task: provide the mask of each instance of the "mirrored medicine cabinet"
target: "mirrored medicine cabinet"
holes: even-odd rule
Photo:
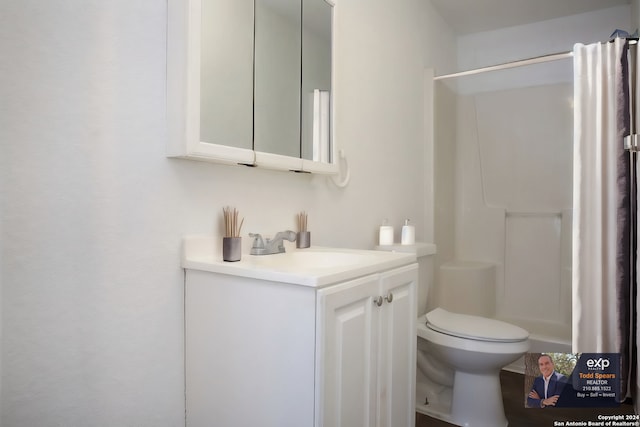
[[[169,131],[168,156],[232,164],[241,164],[276,169],[329,174],[338,174],[333,123],[332,59],[334,0],[168,0],[167,98]]]

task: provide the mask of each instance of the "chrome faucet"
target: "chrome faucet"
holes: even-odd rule
[[[296,241],[296,233],[292,231],[288,230],[286,231],[278,232],[273,238],[264,240],[260,234],[256,233],[250,233],[249,236],[254,238],[252,247],[250,251],[250,255],[267,255],[271,254],[284,253],[285,249],[283,243],[285,239],[291,242]]]

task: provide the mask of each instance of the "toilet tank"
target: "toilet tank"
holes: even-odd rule
[[[496,267],[494,263],[474,261],[451,261],[440,266],[437,283],[437,304],[444,309],[458,313],[494,318],[496,294],[495,290],[496,274]]]
[[[426,314],[429,295],[429,289],[433,286],[434,276],[434,257],[436,253],[436,245],[429,243],[417,243],[410,245],[402,245],[400,244],[376,246],[376,250],[383,250],[395,252],[400,252],[415,253],[418,264],[417,310],[418,316]]]

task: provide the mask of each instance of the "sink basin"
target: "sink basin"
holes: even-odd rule
[[[184,237],[182,266],[185,268],[279,282],[319,287],[416,262],[416,254],[381,251],[318,247],[289,250],[285,253],[268,255],[254,255],[244,254],[239,262],[224,262],[217,248],[221,245],[210,237],[194,236]]]
[[[250,256],[245,257],[248,262],[257,265],[270,268],[303,269],[311,270],[342,267],[356,265],[370,261],[374,258],[371,254],[367,253],[348,252],[337,250],[325,250],[303,249],[279,254],[259,256]]]

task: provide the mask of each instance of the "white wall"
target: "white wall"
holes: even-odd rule
[[[433,9],[432,5],[427,1],[425,13],[427,40],[431,42],[426,44],[426,57],[432,59],[426,63],[429,68],[425,71],[425,123],[426,129],[425,144],[427,163],[425,182],[426,204],[426,230],[425,241],[438,242],[435,264],[440,265],[440,259],[450,259],[453,255],[453,190],[453,161],[446,160],[453,157],[455,144],[450,143],[455,136],[455,104],[449,104],[449,109],[443,107],[443,93],[433,80],[434,76],[451,73],[457,70],[456,51],[457,37],[451,28]],[[455,96],[444,96],[447,100],[454,101]]]
[[[177,426],[183,424],[183,273],[179,265],[180,236],[191,233],[220,233],[222,206],[235,205],[246,219],[244,230],[268,234],[294,226],[295,212],[307,210],[314,244],[369,248],[375,244],[379,222],[386,217],[398,228],[406,216],[415,223],[418,241],[426,236],[425,212],[432,203],[424,196],[426,180],[423,120],[423,66],[433,66],[437,47],[426,47],[424,32],[433,16],[422,0],[354,0],[337,2],[336,135],[348,156],[353,178],[346,190],[337,189],[323,177],[169,159],[164,154],[166,136],[165,93],[166,4],[160,1],[27,0],[0,3],[0,254],[2,335],[0,424],[4,426],[93,425]]]
[[[458,40],[458,64],[461,70],[465,70],[559,52],[572,51],[574,43],[581,43],[585,44],[607,40],[612,32],[617,28],[632,32],[630,18],[630,6],[624,5],[596,11],[519,26],[461,36]]]

